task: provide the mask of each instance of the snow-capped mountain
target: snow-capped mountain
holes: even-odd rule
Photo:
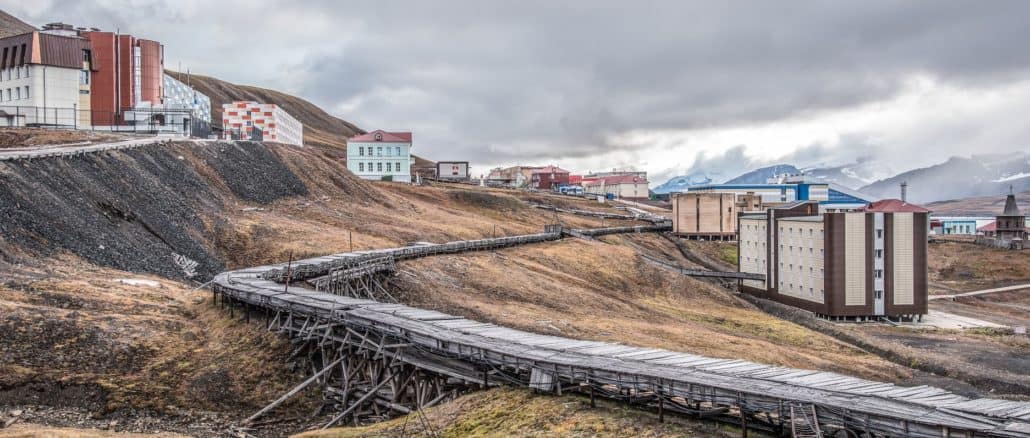
[[[914,202],[928,202],[976,196],[1001,195],[1008,193],[1011,186],[1015,192],[1030,190],[1030,155],[1021,153],[991,155],[975,155],[969,158],[953,157],[940,164],[908,171],[889,178],[880,180],[859,189],[871,195],[881,197],[898,197],[900,192],[899,184],[904,181],[908,183],[908,199]]]
[[[665,194],[677,192],[685,192],[689,187],[694,186],[714,183],[713,179],[707,176],[703,173],[691,173],[693,174],[673,177],[664,183],[653,188],[651,191],[656,194]]]
[[[796,167],[789,164],[779,164],[768,166],[753,170],[726,181],[726,184],[765,184],[771,177],[787,174],[797,174],[801,171]]]

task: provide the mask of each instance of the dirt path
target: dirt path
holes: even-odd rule
[[[947,295],[932,295],[928,297],[929,300],[950,299],[954,299],[960,297],[965,297],[976,296],[1001,292],[1023,290],[1025,289],[1030,290],[1030,283],[1022,284],[1004,287],[994,288],[962,293]]]

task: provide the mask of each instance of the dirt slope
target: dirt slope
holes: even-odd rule
[[[237,100],[249,100],[265,103],[274,103],[299,120],[304,126],[304,139],[306,144],[344,148],[346,144],[346,138],[365,132],[353,124],[331,115],[317,106],[308,101],[282,92],[253,86],[235,84],[212,77],[193,74],[188,77],[185,73],[166,70],[167,74],[183,82],[188,83],[200,92],[211,98],[213,125],[220,126],[222,118],[222,105]]]
[[[0,10],[0,38],[4,38],[10,36],[18,35],[36,30],[35,27],[13,16],[2,10]]]
[[[925,205],[936,215],[949,216],[983,216],[992,217],[1002,212],[1004,207],[1005,196],[1000,194],[993,196],[972,197],[952,200],[933,202]],[[1030,206],[1030,191],[1025,191],[1020,193],[1016,193],[1017,203],[1025,212]]]

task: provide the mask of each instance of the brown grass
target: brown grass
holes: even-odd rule
[[[934,241],[928,245],[928,265],[931,294],[940,293],[944,294],[989,288],[1013,284],[1030,282],[1030,257],[1027,251],[1015,251],[999,249],[976,245],[970,241],[950,240]]]
[[[192,292],[187,285],[159,278],[95,267],[69,257],[62,257],[48,262],[52,269],[45,278],[20,284],[0,286],[0,311],[6,335],[0,338],[0,348],[9,359],[0,364],[0,386],[15,387],[32,382],[59,382],[63,385],[83,385],[100,388],[104,394],[104,410],[127,408],[163,410],[170,406],[216,411],[248,411],[273,399],[302,376],[286,371],[284,357],[288,350],[288,341],[255,326],[237,323],[211,305],[208,292]],[[123,284],[119,279],[153,280],[159,287]]]
[[[636,409],[604,400],[598,402],[597,408],[590,408],[588,399],[576,396],[557,397],[546,395],[536,395],[525,389],[499,388],[467,395],[447,404],[425,410],[425,416],[434,433],[443,437],[538,436],[609,437],[624,436],[732,437],[740,435],[740,430],[730,426],[701,422],[672,415],[666,416],[666,423],[659,423],[655,413]],[[409,436],[425,434],[426,430],[415,413],[408,416],[364,427],[331,429],[300,434],[298,438],[336,438],[370,436]]]
[[[0,438],[135,438],[139,437],[158,438],[174,438],[185,437],[187,436],[173,433],[157,433],[151,434],[105,431],[93,429],[69,428],[65,428],[51,427],[33,424],[25,424],[17,423],[9,428],[0,430]]]

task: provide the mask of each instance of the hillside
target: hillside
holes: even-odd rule
[[[35,27],[13,16],[2,10],[0,10],[0,38],[4,38],[10,36],[22,34],[36,30]]]
[[[0,316],[0,330],[17,335],[0,337],[0,404],[33,408],[33,422],[59,426],[74,426],[51,413],[62,409],[97,418],[90,428],[117,419],[145,422],[143,429],[197,433],[182,423],[182,418],[225,424],[243,417],[303,377],[286,341],[210,307],[210,293],[191,290],[220,270],[356,249],[388,247],[414,241],[435,241],[537,232],[557,216],[528,207],[528,201],[558,202],[574,208],[610,208],[579,200],[509,190],[469,188],[457,185],[412,186],[361,181],[345,171],[331,150],[256,143],[194,143],[189,141],[72,158],[0,163]],[[830,370],[890,381],[908,381],[911,371],[807,329],[760,312],[715,285],[681,276],[649,263],[643,254],[691,266],[667,240],[654,235],[607,237],[594,242],[571,240],[465,255],[442,256],[404,263],[393,293],[405,302],[537,332],[650,346],[799,367]],[[281,419],[299,412],[304,419],[318,405],[318,393],[311,391],[280,410]],[[600,226],[598,219],[558,214],[557,220],[574,227]],[[292,421],[281,427],[295,431],[306,427]]]
[[[306,100],[281,92],[253,86],[235,84],[208,76],[192,74],[188,76],[184,73],[166,70],[167,74],[194,87],[198,91],[206,95],[211,99],[213,124],[219,127],[222,119],[222,105],[237,100],[249,100],[277,104],[301,122],[304,126],[304,139],[306,144],[341,148],[345,148],[347,138],[365,132],[353,124],[331,115],[319,107]]]
[[[1005,199],[1004,195],[1000,194],[998,195],[973,197],[940,201],[929,203],[925,206],[932,211],[934,215],[945,216],[983,216],[992,217],[999,214],[1003,211]],[[1030,212],[1030,191],[1024,191],[1016,194],[1017,203],[1023,212]]]

